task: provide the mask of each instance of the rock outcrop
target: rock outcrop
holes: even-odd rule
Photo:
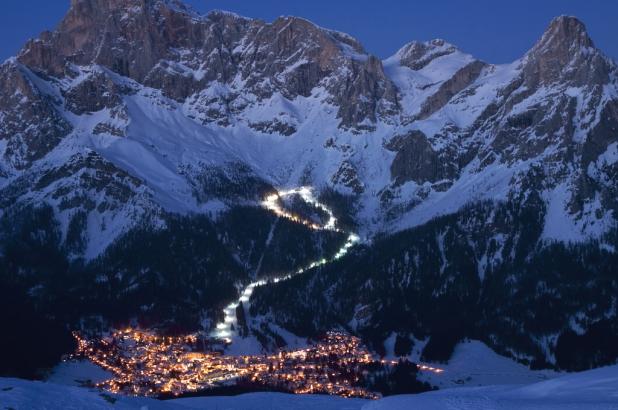
[[[380,60],[367,54],[356,40],[346,35],[323,29],[304,19],[293,17],[281,17],[270,24],[222,12],[214,12],[205,17],[199,16],[180,3],[158,0],[120,0],[116,1],[76,0],[56,31],[43,33],[40,38],[29,42],[18,56],[20,62],[45,75],[61,78],[73,75],[71,65],[86,66],[96,64],[150,87],[160,89],[169,97],[182,102],[193,96],[202,105],[247,106],[245,94],[249,92],[258,100],[268,99],[278,92],[288,99],[310,96],[315,87],[323,87],[330,93],[329,100],[339,106],[340,126],[360,130],[371,130],[376,121],[397,112],[396,90],[384,74]],[[213,80],[229,88],[225,97],[205,100],[199,96]],[[205,122],[221,121],[221,115],[208,116],[210,110],[200,107]],[[225,110],[222,115],[233,115],[233,111]]]
[[[2,158],[6,163],[6,167],[21,170],[29,167],[33,161],[40,160],[57,146],[63,138],[71,132],[72,126],[58,111],[56,106],[57,102],[51,96],[47,95],[33,82],[35,77],[27,68],[13,60],[3,64],[0,68],[0,121],[0,141],[5,141],[6,145]]]

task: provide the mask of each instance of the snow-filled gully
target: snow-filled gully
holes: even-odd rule
[[[314,230],[326,230],[340,232],[345,232],[337,227],[337,220],[332,211],[328,206],[318,201],[309,187],[300,187],[275,193],[268,196],[260,203],[263,207],[281,218],[285,218],[304,225]],[[212,336],[223,340],[227,343],[232,343],[237,323],[236,310],[241,302],[246,306],[257,286],[265,286],[289,279],[310,269],[327,264],[340,258],[347,254],[350,248],[360,241],[360,237],[354,233],[348,232],[348,238],[332,259],[322,259],[314,261],[305,267],[274,278],[258,280],[247,285],[242,291],[239,298],[227,306],[224,310],[224,320],[217,324]],[[327,222],[321,225],[289,212],[279,205],[279,200],[293,195],[298,195],[307,203],[325,212],[328,216]]]

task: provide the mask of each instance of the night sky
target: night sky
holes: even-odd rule
[[[490,63],[501,63],[510,62],[522,56],[540,36],[551,19],[560,14],[574,15],[583,20],[597,46],[614,59],[618,58],[618,1],[608,0],[519,0],[515,1],[489,0],[463,1],[459,0],[244,0],[186,0],[201,12],[216,9],[230,10],[249,17],[260,18],[270,22],[279,15],[294,15],[304,17],[322,26],[348,33],[358,38],[365,46],[368,51],[380,57],[388,57],[408,41],[442,38],[456,45],[462,50]],[[2,0],[0,19],[0,61],[16,54],[27,39],[38,35],[41,31],[55,27],[68,8],[69,0]]]

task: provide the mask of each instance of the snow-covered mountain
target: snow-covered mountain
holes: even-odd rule
[[[366,52],[356,39],[296,17],[281,17],[271,23],[218,11],[201,16],[177,0],[72,0],[68,13],[56,29],[28,42],[17,56],[0,65],[0,209],[3,267],[9,273],[21,272],[20,286],[47,303],[59,294],[46,294],[54,269],[27,256],[45,250],[53,254],[61,272],[87,272],[63,279],[75,289],[101,299],[88,304],[88,314],[96,317],[111,306],[127,303],[111,320],[123,320],[148,310],[160,321],[191,310],[191,322],[205,310],[215,311],[233,298],[235,282],[247,282],[259,269],[256,261],[274,227],[274,219],[251,208],[274,187],[312,186],[368,240],[395,234],[399,246],[384,245],[384,261],[368,261],[374,272],[355,276],[349,265],[337,276],[297,289],[300,309],[313,305],[311,288],[323,295],[353,283],[367,290],[361,303],[343,291],[335,310],[316,318],[315,323],[345,325],[359,331],[366,325],[384,337],[397,328],[379,314],[384,292],[396,291],[392,307],[432,302],[454,291],[467,308],[489,299],[494,313],[470,320],[490,328],[482,333],[510,353],[553,361],[557,335],[568,329],[582,333],[598,320],[616,318],[616,296],[602,291],[618,286],[611,274],[615,249],[618,178],[618,67],[595,47],[581,22],[573,17],[557,17],[527,55],[508,65],[495,65],[478,60],[442,40],[410,43],[384,62]],[[503,340],[516,325],[513,312],[522,312],[512,284],[520,284],[534,314],[547,294],[575,296],[547,329],[532,331],[534,342],[516,346]],[[294,231],[304,242],[286,241],[294,227],[286,227],[274,244],[274,256],[290,251],[294,267],[341,239]],[[566,270],[546,258],[556,245],[566,253],[565,261],[577,261],[577,283],[595,291],[577,303],[578,292],[563,281]],[[436,317],[424,312],[405,330],[431,334]],[[274,307],[255,304],[257,310],[284,318]],[[533,276],[547,262],[550,278]],[[405,288],[432,296],[418,301]],[[151,296],[168,291],[178,299]],[[391,283],[372,293],[381,279]],[[149,257],[169,252],[170,260]],[[509,331],[495,330],[501,319]]]
[[[201,17],[177,1],[113,1],[75,0],[58,29],[28,43],[17,57],[2,64],[2,195],[13,202],[52,203],[65,233],[80,208],[87,214],[86,257],[98,256],[119,234],[156,209],[187,213],[218,209],[220,195],[209,192],[209,185],[231,172],[238,179],[258,179],[275,186],[310,184],[358,196],[360,225],[367,234],[419,225],[440,214],[453,213],[467,203],[484,199],[519,201],[537,192],[546,207],[544,238],[576,242],[599,237],[614,224],[616,137],[616,66],[594,47],[581,22],[568,16],[555,19],[536,46],[520,60],[500,67],[479,61],[441,40],[406,45],[394,56],[382,62],[367,53],[351,36],[321,28],[301,18],[283,17],[269,23],[218,11]],[[98,169],[104,181],[94,191],[83,175]]]

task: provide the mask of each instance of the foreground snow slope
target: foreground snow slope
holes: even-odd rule
[[[229,397],[217,397],[182,399],[163,402],[151,399],[114,397],[83,388],[63,386],[49,383],[33,382],[14,379],[0,379],[0,405],[17,410],[94,409],[227,409],[231,410],[252,409],[258,410],[263,409],[275,410],[292,409],[351,410],[356,409],[371,410],[394,409],[462,409],[618,409],[618,366],[611,366],[523,386],[495,386],[449,389],[418,395],[395,396],[376,401],[350,400],[326,396],[300,396],[271,393],[260,393]]]
[[[618,366],[612,366],[541,382],[525,386],[494,386],[474,388],[451,389],[412,396],[395,396],[371,403],[363,408],[366,410],[376,410],[387,409],[392,410],[417,408],[426,410],[441,409],[580,409],[618,409]]]
[[[499,385],[526,385],[558,377],[560,373],[549,370],[532,370],[528,367],[514,360],[498,354],[485,344],[476,340],[459,343],[447,365],[435,363],[434,366],[444,369],[443,373],[421,372],[420,378],[441,389],[447,389],[455,387],[473,387]],[[420,357],[412,357],[413,361],[420,362]]]
[[[2,409],[8,408],[18,410],[64,410],[137,409],[141,410],[222,409],[231,410],[252,409],[285,410],[289,409],[302,410],[308,409],[335,410],[353,410],[360,409],[368,402],[360,399],[353,400],[329,396],[305,396],[274,393],[257,393],[231,397],[216,397],[181,399],[166,401],[161,401],[153,399],[113,396],[94,390],[48,383],[32,382],[15,379],[0,379],[0,405]]]

